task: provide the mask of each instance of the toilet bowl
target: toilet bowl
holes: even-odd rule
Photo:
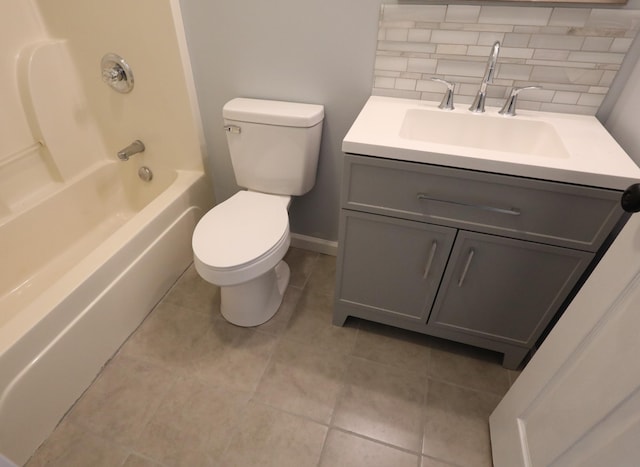
[[[281,304],[290,276],[290,269],[283,259],[290,245],[288,210],[292,195],[301,195],[309,191],[315,182],[324,109],[320,105],[238,98],[230,101],[223,108],[225,128],[236,181],[247,190],[240,191],[205,214],[195,228],[192,240],[195,268],[202,279],[221,287],[221,314],[227,321],[240,326],[257,326],[272,318]]]
[[[193,235],[194,265],[200,276],[209,282],[221,286],[221,313],[229,322],[241,326],[256,326],[269,320],[279,307],[290,277],[289,266],[282,260],[290,245],[290,237],[288,217],[289,196],[275,195],[246,191],[241,191],[208,212],[198,223]]]

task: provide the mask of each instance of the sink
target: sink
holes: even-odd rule
[[[569,154],[554,127],[547,122],[517,118],[468,113],[456,113],[430,109],[407,109],[400,128],[399,136],[408,139],[452,146],[456,146],[550,158],[568,158]]]
[[[594,116],[557,113],[521,109],[515,117],[499,115],[498,108],[487,107],[485,113],[472,113],[462,106],[450,111],[439,109],[437,102],[381,96],[370,96],[343,140],[342,150],[346,153],[487,172],[621,190],[640,180],[640,168],[624,151]]]

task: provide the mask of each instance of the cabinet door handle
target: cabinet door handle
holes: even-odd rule
[[[458,282],[458,287],[462,287],[462,286],[464,282],[474,254],[474,249],[470,249],[465,266],[461,275]]]
[[[439,202],[452,204],[460,206],[471,207],[479,209],[498,213],[503,214],[515,216],[519,216],[522,212],[517,208],[502,208],[491,206],[468,203],[443,199],[436,198],[432,197],[425,193],[417,193],[417,200],[426,200]]]
[[[427,279],[435,256],[437,248],[437,242],[435,239],[432,244],[423,275],[423,279]]]

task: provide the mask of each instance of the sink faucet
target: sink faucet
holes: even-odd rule
[[[145,146],[143,142],[139,140],[136,140],[129,145],[121,150],[117,152],[117,157],[122,161],[127,161],[132,155],[143,152],[145,150]]]
[[[486,92],[487,84],[492,84],[495,71],[496,65],[500,47],[500,42],[496,41],[493,45],[489,57],[482,82],[481,83],[480,88],[469,110],[473,112],[480,113],[485,112],[485,106]]]

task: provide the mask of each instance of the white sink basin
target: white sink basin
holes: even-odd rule
[[[594,116],[541,112],[521,109],[515,117],[499,116],[497,108],[487,107],[485,113],[470,113],[463,104],[451,111],[441,110],[435,102],[379,96],[371,96],[343,140],[342,150],[348,153],[489,172],[623,190],[640,179],[640,170],[602,125]]]
[[[401,137],[433,143],[496,151],[556,158],[568,158],[569,155],[553,126],[545,122],[520,119],[516,117],[508,117],[445,112],[438,109],[407,109],[399,133]]]

